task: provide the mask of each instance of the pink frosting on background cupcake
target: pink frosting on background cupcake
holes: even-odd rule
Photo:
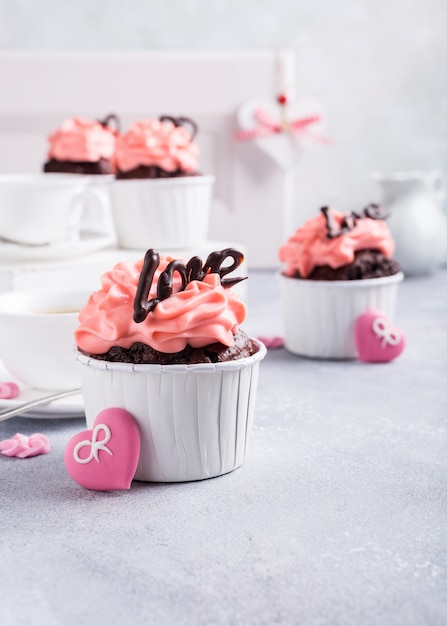
[[[111,159],[115,153],[116,136],[116,132],[97,121],[85,119],[81,117],[73,117],[75,118],[65,120],[61,126],[49,136],[48,140],[50,144],[48,155],[49,159],[55,159],[59,161],[87,162],[96,162],[102,159]]]
[[[133,123],[127,132],[118,138],[116,149],[116,163],[117,169],[126,172],[143,165],[148,166],[155,165],[168,172],[179,170],[185,173],[195,173],[197,169],[197,160],[199,152],[197,144],[193,141],[188,130],[181,126],[175,126],[170,120],[160,121],[154,118]]]
[[[365,250],[378,250],[387,257],[391,257],[395,248],[389,228],[383,220],[364,217],[357,220],[355,226],[348,232],[333,238],[328,238],[327,221],[321,212],[319,215],[308,220],[300,227],[296,231],[280,249],[279,254],[280,260],[285,263],[284,272],[285,276],[293,276],[298,270],[302,277],[307,278],[316,266],[328,265],[334,269],[353,262],[356,251]],[[330,209],[332,217],[336,226],[340,227],[345,214]]]

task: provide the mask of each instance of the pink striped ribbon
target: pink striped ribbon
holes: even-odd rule
[[[309,138],[322,143],[332,143],[330,139],[309,132],[308,126],[317,123],[321,121],[321,115],[312,115],[281,124],[276,121],[269,113],[262,109],[257,109],[254,113],[254,118],[260,124],[250,129],[239,129],[234,135],[235,141],[244,141],[264,137],[283,132],[299,133]]]

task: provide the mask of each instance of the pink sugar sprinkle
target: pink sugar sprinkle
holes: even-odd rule
[[[11,399],[15,398],[19,395],[20,391],[19,387],[16,383],[8,381],[9,382],[0,383],[0,399]]]
[[[277,336],[275,337],[258,337],[259,340],[265,345],[267,349],[278,349],[284,347],[284,342],[282,338]]]

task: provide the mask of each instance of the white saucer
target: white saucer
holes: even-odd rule
[[[116,239],[112,234],[106,233],[85,232],[80,232],[80,237],[77,241],[57,243],[40,246],[27,246],[0,242],[0,260],[7,262],[10,261],[32,261],[60,259],[75,257],[98,251],[114,244]]]
[[[43,406],[35,408],[17,417],[36,418],[63,419],[84,417],[84,412],[83,397],[80,392],[79,394],[58,400]],[[20,392],[19,396],[13,399],[0,399],[0,410],[1,412],[18,407],[27,402],[39,399],[53,393],[57,393],[57,391],[45,390],[40,390],[20,385]],[[10,376],[7,380],[11,380]]]
[[[34,418],[50,418],[52,419],[84,417],[85,413],[84,410],[83,397],[81,393],[67,397],[33,409],[21,415],[21,417]],[[18,396],[13,399],[0,399],[0,412],[16,408],[27,402],[34,401],[62,390],[45,390],[37,389],[27,386],[20,382],[8,373],[3,363],[0,360],[0,382],[12,381],[17,383],[20,391]]]

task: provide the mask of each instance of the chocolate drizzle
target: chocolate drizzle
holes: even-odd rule
[[[100,120],[98,120],[100,124],[104,127],[109,128],[112,130],[114,129],[117,133],[120,133],[121,127],[121,123],[119,118],[118,115],[114,114],[108,114],[104,119]],[[111,124],[112,121],[112,126]]]
[[[386,217],[381,204],[370,204],[363,209],[362,213],[352,212],[344,216],[341,222],[338,231],[331,210],[331,208],[327,206],[320,208],[326,220],[327,230],[327,238],[332,239],[342,235],[354,229],[359,219],[369,218],[376,220],[384,220]]]
[[[190,137],[190,141],[192,142],[197,134],[198,130],[197,124],[191,119],[187,117],[177,117],[165,115],[159,116],[159,121],[163,122],[164,121],[168,121],[173,122],[174,126],[178,127],[182,126],[188,130]]]
[[[168,298],[172,295],[174,274],[178,273],[181,279],[181,288],[177,291],[184,291],[188,283],[194,280],[202,281],[208,273],[219,273],[222,287],[229,288],[246,279],[246,277],[223,278],[240,266],[244,258],[242,253],[232,248],[227,248],[220,251],[211,252],[203,265],[201,259],[197,256],[192,257],[185,266],[180,260],[173,260],[166,267],[164,271],[160,273],[157,284],[157,293],[155,298],[148,299],[149,294],[155,274],[160,262],[160,257],[159,253],[150,248],[146,253],[138,284],[134,302],[134,313],[133,318],[136,323],[144,322],[149,312],[153,311],[159,302]],[[230,265],[221,266],[229,258],[234,261]]]

